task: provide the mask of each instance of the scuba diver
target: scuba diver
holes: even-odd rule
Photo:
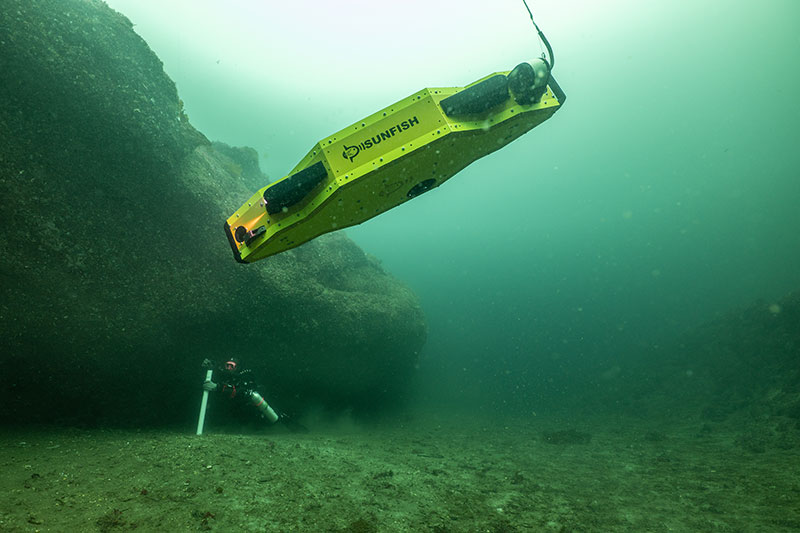
[[[218,382],[207,379],[202,386],[204,391],[213,392],[232,400],[240,405],[250,404],[254,406],[261,416],[271,424],[279,421],[293,432],[307,432],[306,428],[286,415],[275,411],[257,390],[259,388],[254,379],[252,370],[243,368],[238,358],[232,358],[225,359],[225,363],[217,368],[213,376]],[[209,359],[204,359],[203,367],[209,370],[213,369],[213,364]]]

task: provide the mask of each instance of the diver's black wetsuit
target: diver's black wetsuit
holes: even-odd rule
[[[249,369],[231,372],[227,370],[224,366],[219,366],[214,374],[213,379],[219,385],[215,391],[223,396],[228,397],[240,403],[245,404],[250,403],[251,392],[258,392],[258,385],[253,377],[253,372]]]

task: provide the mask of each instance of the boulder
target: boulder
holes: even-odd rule
[[[301,410],[313,404],[360,409],[403,395],[427,333],[417,297],[341,233],[333,234],[253,265],[236,264],[222,229],[224,219],[252,193],[253,168],[242,163],[253,159],[250,150],[229,151],[238,161],[222,153],[189,124],[175,87],[160,62],[127,19],[98,0],[3,0],[0,23],[0,188],[3,231],[0,235],[0,402],[3,421],[148,424],[185,423],[196,415],[203,360],[238,356],[261,377],[267,398],[285,410]]]

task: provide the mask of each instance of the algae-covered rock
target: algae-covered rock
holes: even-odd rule
[[[638,415],[654,420],[679,419],[683,423],[690,419],[701,425],[703,435],[725,428],[736,432],[735,444],[752,453],[800,446],[800,292],[793,292],[776,301],[770,302],[759,301],[741,309],[733,310],[687,332],[664,346],[643,355],[639,364],[627,370],[627,383],[600,401],[586,394],[583,401],[626,406]]]
[[[124,17],[97,0],[1,0],[0,23],[0,190],[4,231],[0,236],[0,345],[2,418],[8,420],[44,420],[146,422],[192,420],[204,374],[199,362],[237,354],[262,377],[266,394],[279,408],[300,408],[316,401],[331,406],[370,406],[403,391],[425,339],[425,323],[416,297],[343,235],[333,234],[255,265],[236,264],[222,230],[223,219],[251,194],[252,168],[241,168],[253,155],[235,161],[217,150],[186,119],[174,84],[164,72],[160,61]]]
[[[255,149],[248,147],[235,147],[219,141],[216,141],[211,144],[217,152],[226,156],[230,159],[231,163],[227,166],[227,170],[232,174],[241,178],[247,188],[254,191],[259,189],[270,182],[267,176],[261,171],[258,160],[258,154]]]

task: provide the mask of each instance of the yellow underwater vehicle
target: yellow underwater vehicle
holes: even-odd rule
[[[242,263],[251,263],[298,246],[325,233],[359,224],[440,185],[474,161],[501,148],[551,117],[564,103],[565,95],[551,75],[553,63],[552,50],[537,26],[550,55],[550,63],[543,58],[519,64],[511,71],[493,73],[465,87],[430,88],[421,90],[318,142],[287,176],[261,189],[225,221],[224,228],[236,260]]]

